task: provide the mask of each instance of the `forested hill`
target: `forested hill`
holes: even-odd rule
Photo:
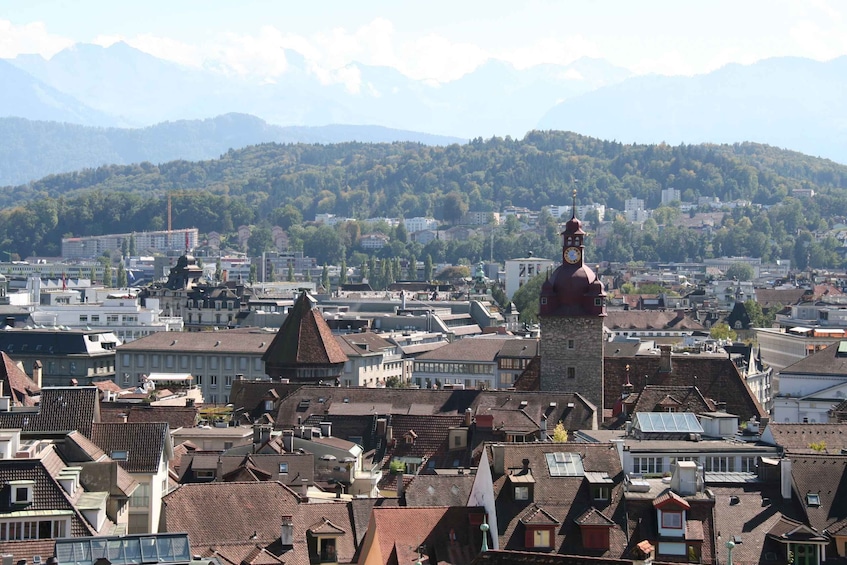
[[[659,206],[661,188],[679,188],[683,201],[694,201],[699,196],[717,196],[723,201],[746,199],[758,204],[777,204],[786,199],[794,188],[811,187],[819,194],[813,202],[829,215],[847,216],[847,167],[829,161],[758,144],[712,145],[626,145],[563,132],[531,132],[522,140],[506,138],[476,139],[467,144],[436,147],[414,143],[307,145],[265,144],[229,151],[218,159],[198,162],[177,161],[158,165],[109,166],[52,176],[27,185],[0,189],[0,205],[13,208],[0,212],[0,248],[21,254],[57,254],[61,236],[162,229],[166,218],[165,194],[173,193],[174,227],[198,226],[202,231],[230,232],[237,225],[267,222],[287,227],[295,217],[310,219],[319,211],[360,218],[431,216],[449,220],[461,209],[498,211],[507,204],[537,209],[548,204],[569,204],[571,190],[577,185],[580,203],[595,202],[623,210],[625,198],[642,197],[649,208]],[[811,222],[817,218],[815,211],[806,207]]]

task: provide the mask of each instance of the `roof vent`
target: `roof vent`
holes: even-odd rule
[[[528,401],[524,400],[523,400],[521,401],[520,402],[520,408],[524,408],[528,406]]]
[[[221,341],[219,340],[217,340],[215,344],[215,348],[216,347],[221,345]]]

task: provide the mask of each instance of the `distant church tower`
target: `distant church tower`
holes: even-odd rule
[[[563,239],[562,264],[547,279],[541,287],[539,311],[541,332],[540,347],[541,365],[540,390],[578,392],[598,408],[598,421],[603,421],[604,365],[604,339],[603,320],[606,315],[604,286],[597,276],[584,262],[584,233],[581,222],[576,218],[576,190],[573,194],[573,214],[562,233]]]

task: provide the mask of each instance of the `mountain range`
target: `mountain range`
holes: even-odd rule
[[[801,58],[774,58],[747,65],[732,64],[707,74],[685,77],[639,76],[601,59],[580,59],[568,65],[542,65],[521,69],[494,58],[457,80],[441,84],[411,78],[392,68],[353,63],[332,71],[318,71],[299,52],[285,50],[286,71],[277,77],[234,75],[219,68],[193,68],[163,60],[120,42],[107,47],[79,43],[47,59],[35,54],[0,61],[0,116],[110,128],[141,128],[137,134],[106,131],[119,137],[123,152],[97,144],[86,158],[68,156],[67,161],[9,175],[0,170],[0,184],[23,182],[44,174],[100,165],[103,158],[164,160],[210,158],[228,149],[227,143],[260,143],[266,141],[323,141],[364,140],[379,130],[340,129],[333,124],[382,126],[376,140],[438,143],[506,135],[520,138],[531,129],[566,130],[627,143],[683,143],[756,141],[847,163],[847,56],[823,63]],[[194,153],[169,152],[169,144],[149,147],[149,127],[187,138],[210,126],[216,131],[211,138],[199,138]],[[48,126],[34,123],[35,134],[23,137],[39,140],[40,146],[21,145],[18,150],[63,153],[71,141],[58,135],[52,139],[41,136]],[[270,132],[274,126],[332,126],[331,130]],[[428,139],[412,132],[426,132],[446,137]],[[229,130],[223,134],[221,123],[228,123]],[[67,125],[62,131],[80,133]],[[148,146],[133,145],[146,140]]]

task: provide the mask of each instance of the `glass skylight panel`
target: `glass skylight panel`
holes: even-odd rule
[[[584,471],[581,457],[578,453],[561,452],[554,452],[545,454],[550,475],[556,477],[583,477]]]
[[[696,417],[696,415],[690,412],[636,412],[637,428],[644,432],[664,432],[687,433],[703,433],[703,429]]]

